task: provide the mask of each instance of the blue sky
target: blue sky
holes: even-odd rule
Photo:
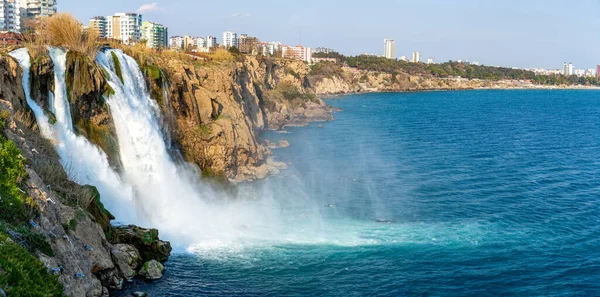
[[[169,27],[170,35],[213,35],[219,37],[224,29],[259,37],[262,41],[279,41],[292,45],[299,43],[301,31],[303,45],[314,47],[320,46],[333,48],[345,54],[359,54],[365,52],[382,54],[384,38],[396,39],[397,56],[410,56],[413,51],[421,51],[425,58],[433,57],[436,61],[459,60],[473,60],[490,65],[530,67],[561,68],[564,61],[572,61],[576,68],[593,68],[600,63],[600,1],[594,0],[400,0],[341,1],[320,0],[253,0],[208,1],[188,0],[112,0],[90,1],[74,0],[58,0],[59,11],[71,12],[85,24],[93,15],[109,15],[116,12],[142,12],[145,20],[160,22]]]

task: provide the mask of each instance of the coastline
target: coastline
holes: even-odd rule
[[[464,91],[493,90],[583,90],[596,91],[600,90],[600,86],[586,86],[572,85],[568,86],[532,85],[534,86],[510,87],[502,87],[498,88],[494,87],[460,88],[438,88],[424,89],[402,90],[377,90],[357,91],[351,92],[329,93],[319,93],[315,95],[324,100],[337,98],[342,96],[367,94],[378,93],[408,93],[431,92],[441,92]]]

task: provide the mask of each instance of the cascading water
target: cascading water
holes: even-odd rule
[[[151,224],[157,227],[169,238],[177,238],[179,243],[188,244],[211,241],[218,239],[226,242],[243,237],[256,237],[267,229],[271,232],[278,227],[275,214],[266,207],[259,212],[254,210],[269,199],[250,205],[246,202],[220,203],[225,197],[199,182],[198,176],[184,166],[178,166],[171,158],[163,136],[158,104],[149,97],[144,78],[135,60],[117,50],[108,50],[98,55],[98,61],[110,75],[109,83],[116,93],[107,99],[114,121],[120,143],[120,152],[123,165],[123,178],[133,185],[139,198],[137,205],[151,221]],[[117,76],[113,55],[119,59],[123,81]]]
[[[55,93],[49,109],[56,115],[57,123],[51,126],[42,108],[30,97],[29,72],[29,57],[25,48],[11,53],[20,62],[25,71],[23,83],[28,102],[35,114],[43,135],[53,141],[70,178],[80,183],[97,186],[107,207],[121,221],[160,229],[163,238],[170,240],[178,247],[207,250],[284,243],[353,245],[378,243],[379,239],[370,237],[369,231],[380,232],[380,226],[369,226],[367,230],[362,223],[343,218],[334,222],[323,218],[321,213],[322,205],[310,199],[301,181],[293,179],[288,183],[265,181],[257,185],[243,186],[237,197],[217,191],[202,183],[195,170],[191,170],[189,164],[179,164],[172,159],[158,104],[150,97],[143,74],[134,59],[117,50],[106,50],[98,54],[97,60],[109,75],[109,83],[115,92],[106,99],[114,122],[119,142],[119,151],[123,166],[120,176],[111,168],[104,153],[86,139],[75,134],[71,117],[65,82],[66,52],[61,49],[49,49],[55,68]],[[114,57],[119,61],[122,80],[117,74]]]
[[[55,89],[50,101],[49,109],[56,117],[56,123],[51,125],[41,106],[31,97],[30,80],[30,57],[25,47],[10,54],[17,59],[24,71],[23,78],[23,86],[28,104],[33,111],[43,136],[52,141],[61,159],[62,164],[70,179],[82,184],[87,184],[96,186],[107,206],[119,219],[127,221],[135,219],[128,210],[132,208],[132,192],[130,187],[122,182],[118,174],[110,167],[105,154],[85,138],[74,134],[69,102],[67,97],[65,79],[66,57],[66,51],[58,48],[49,48],[49,54],[54,64],[55,82]]]

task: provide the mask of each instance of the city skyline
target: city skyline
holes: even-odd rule
[[[479,61],[483,64],[510,67],[560,69],[564,61],[571,61],[579,68],[595,68],[599,60],[593,49],[600,42],[592,38],[594,21],[599,18],[592,13],[600,8],[600,4],[593,1],[582,1],[575,3],[564,1],[543,1],[535,0],[524,3],[512,0],[500,2],[467,0],[459,3],[446,3],[442,1],[428,0],[417,3],[409,2],[377,1],[377,5],[347,5],[341,6],[331,3],[314,1],[315,8],[294,2],[283,5],[268,1],[265,6],[234,0],[227,3],[215,3],[195,9],[198,3],[188,0],[182,0],[173,2],[159,1],[152,2],[132,0],[127,2],[108,0],[101,3],[92,2],[83,6],[77,0],[60,0],[58,4],[59,10],[73,13],[84,24],[94,15],[109,15],[115,12],[138,12],[144,14],[144,19],[160,23],[168,27],[171,35],[221,36],[222,32],[229,30],[256,36],[265,41],[278,41],[294,45],[300,43],[300,31],[305,46],[333,48],[348,56],[369,52],[383,55],[381,41],[386,38],[396,39],[396,56],[410,56],[413,51],[422,52],[425,57],[435,57],[437,62],[452,60]],[[335,16],[323,17],[331,11],[337,11]],[[417,13],[404,14],[408,7]],[[210,10],[215,12],[198,14],[198,9],[205,11]],[[402,9],[379,9],[383,6]],[[579,16],[565,19],[565,15]]]

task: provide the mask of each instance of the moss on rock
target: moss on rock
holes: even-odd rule
[[[121,64],[119,59],[117,55],[113,52],[111,52],[111,55],[115,66],[115,70],[117,75],[118,76],[122,83],[124,83],[124,79],[123,78]]]

